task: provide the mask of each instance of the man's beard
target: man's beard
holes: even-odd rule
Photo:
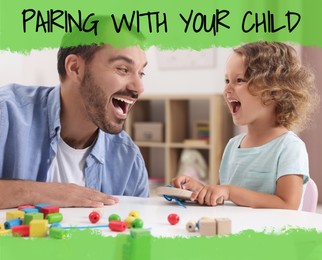
[[[100,86],[96,84],[90,72],[86,66],[83,80],[81,84],[80,91],[81,96],[82,96],[87,113],[88,117],[98,128],[107,133],[114,134],[118,134],[123,130],[124,122],[126,120],[114,119],[115,123],[113,124],[108,116],[106,104],[108,102],[108,98]]]

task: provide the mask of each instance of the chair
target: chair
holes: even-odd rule
[[[316,183],[310,178],[306,186],[306,187],[303,198],[303,202],[302,211],[315,212],[316,212],[318,199],[318,191]]]

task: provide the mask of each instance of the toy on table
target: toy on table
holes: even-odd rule
[[[171,200],[173,199],[180,205],[186,208],[187,207],[183,204],[186,200],[190,200],[191,196],[193,192],[191,191],[173,187],[174,186],[168,185],[166,186],[157,188],[156,193],[161,196],[164,196],[165,199],[169,201],[173,201]],[[217,205],[221,205],[225,202],[224,201],[223,197],[219,197],[216,202],[217,202]]]
[[[96,223],[100,220],[100,213],[96,211],[92,211],[89,215],[89,219],[91,223],[95,224]]]
[[[170,185],[168,185],[164,187],[159,187],[156,189],[156,193],[161,196],[163,196],[166,200],[171,201],[174,199],[179,205],[185,208],[187,207],[183,204],[186,200],[190,200],[192,193],[191,191],[182,189],[176,188]]]
[[[24,237],[48,237],[48,229],[50,231],[48,224],[56,224],[62,221],[63,216],[59,211],[59,207],[54,206],[49,204],[38,204],[36,205],[28,205],[20,206],[15,210],[13,210],[6,212],[6,222],[3,224],[0,223],[0,235],[8,235]],[[56,232],[55,238],[64,238],[68,235],[67,231],[63,231],[64,228],[56,227]],[[65,235],[63,236],[57,235],[57,232]]]
[[[227,235],[231,234],[231,220],[228,218],[212,218],[204,217],[202,218],[196,222],[192,220],[188,221],[186,225],[186,228],[188,232],[194,232],[198,230],[199,230],[201,236],[225,235]]]
[[[168,221],[171,225],[175,225],[179,222],[180,218],[177,214],[171,213],[173,214],[169,214],[168,217]]]

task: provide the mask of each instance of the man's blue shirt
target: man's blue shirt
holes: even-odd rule
[[[56,154],[58,141],[60,137],[60,87],[45,87],[23,86],[16,84],[0,87],[0,179],[14,179],[40,181],[46,181],[49,167]],[[98,138],[86,160],[84,172],[86,186],[105,193],[113,195],[138,196],[147,197],[149,193],[147,174],[144,161],[139,149],[124,131],[116,135],[112,135],[99,130]]]

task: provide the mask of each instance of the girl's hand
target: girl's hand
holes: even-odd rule
[[[190,177],[186,176],[180,176],[171,180],[170,184],[175,187],[178,188],[189,190],[193,192],[190,199],[192,201],[196,200],[200,191],[204,188],[205,185],[198,181]]]
[[[198,203],[202,205],[204,204],[210,206],[214,206],[220,204],[222,204],[224,200],[228,200],[229,198],[229,190],[228,186],[221,185],[217,185],[213,187],[207,185],[199,192],[197,197],[196,199]]]

